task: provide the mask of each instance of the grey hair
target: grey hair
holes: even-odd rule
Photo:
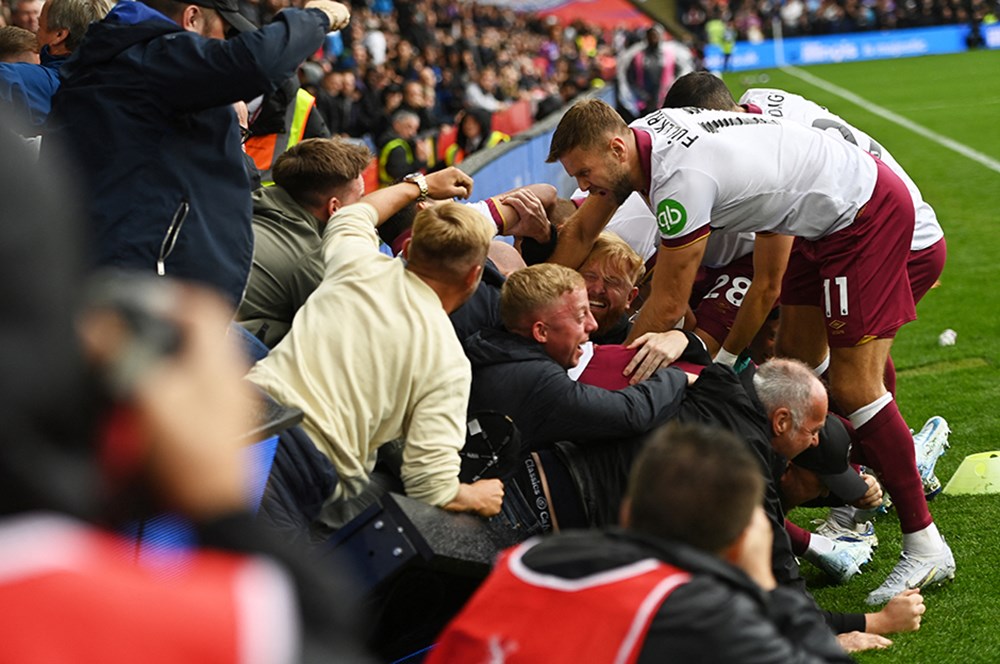
[[[753,378],[754,387],[760,400],[765,407],[769,415],[779,408],[787,408],[790,412],[793,426],[800,426],[804,421],[812,400],[813,391],[818,380],[808,366],[797,360],[776,357],[761,365],[757,370]]]
[[[66,29],[70,32],[65,42],[65,47],[72,52],[79,46],[91,22],[101,21],[112,8],[111,0],[46,0],[49,7],[47,15],[47,27],[49,31]]]
[[[397,122],[404,120],[414,119],[419,120],[419,115],[411,111],[403,109],[404,110],[398,110],[393,113],[391,117],[391,123],[395,124]]]

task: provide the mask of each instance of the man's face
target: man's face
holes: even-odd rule
[[[39,32],[39,20],[43,6],[41,1],[26,1],[19,4],[12,14],[12,24],[35,33]]]
[[[626,275],[616,272],[607,261],[589,260],[579,269],[585,281],[590,309],[597,324],[599,333],[605,334],[617,323],[628,308],[638,291],[632,284]]]
[[[408,82],[404,88],[404,100],[406,104],[414,108],[422,108],[425,104],[423,89],[419,83],[413,82]]]
[[[477,137],[481,134],[482,128],[477,118],[471,115],[465,115],[462,120],[461,127],[461,131],[462,135],[471,138]]]
[[[559,160],[569,176],[576,179],[579,189],[602,195],[613,195],[619,204],[629,197],[634,189],[631,184],[626,166],[614,154],[610,149],[585,149],[578,147],[567,152]]]
[[[816,385],[804,418],[802,422],[792,422],[790,418],[786,423],[785,430],[781,432],[776,431],[771,443],[775,450],[787,459],[792,459],[807,448],[818,445],[820,431],[825,424],[828,407],[827,395],[821,386]]]
[[[395,123],[396,131],[401,138],[408,140],[416,136],[419,130],[419,120],[415,118],[409,117],[400,120]]]
[[[40,47],[49,46],[57,39],[57,34],[49,30],[48,23],[48,17],[49,5],[47,2],[42,8],[37,21],[38,25],[37,36]]]
[[[587,291],[581,287],[562,295],[558,300],[543,311],[540,317],[540,323],[536,323],[533,330],[536,338],[544,347],[547,354],[563,368],[568,369],[576,366],[582,355],[581,345],[589,339],[589,334],[597,329],[597,324],[589,309]]]

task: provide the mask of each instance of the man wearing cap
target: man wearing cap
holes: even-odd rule
[[[258,30],[238,13],[236,0],[149,0],[120,3],[99,23],[91,27],[86,41],[62,67],[62,85],[53,102],[51,135],[68,148],[87,192],[92,263],[144,270],[202,282],[222,292],[235,310],[245,288],[253,251],[250,189],[241,154],[240,135],[232,103],[265,94],[294,73],[298,64],[321,45],[327,31],[343,28],[350,20],[347,8],[330,0],[308,0],[305,10],[290,9],[280,13],[270,25]]]
[[[806,503],[816,507],[819,501],[826,505],[854,505],[861,509],[874,509],[882,503],[882,489],[873,475],[861,474],[850,465],[849,456],[852,439],[847,427],[837,415],[829,414],[825,425],[820,432],[818,445],[807,449],[791,459],[780,479],[781,502],[787,510]],[[870,560],[878,541],[871,521],[860,525],[853,532],[846,529],[835,532],[824,524],[813,534],[791,522],[785,521],[793,552],[821,569],[837,582],[845,582],[860,572],[859,567]]]

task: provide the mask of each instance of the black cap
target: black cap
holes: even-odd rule
[[[846,503],[852,503],[864,496],[868,489],[867,484],[849,462],[851,438],[842,421],[834,415],[828,415],[825,425],[820,431],[819,444],[815,447],[807,448],[792,460],[797,466],[817,473],[830,491]]]
[[[219,13],[222,17],[231,27],[240,32],[251,32],[259,29],[238,11],[238,0],[186,0],[188,3],[215,10]]]

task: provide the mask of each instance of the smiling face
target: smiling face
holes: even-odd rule
[[[565,293],[540,313],[539,318],[532,326],[532,333],[536,341],[542,344],[547,354],[563,368],[568,369],[576,366],[582,355],[581,345],[588,341],[590,333],[597,329],[597,324],[589,308],[587,291],[581,287]]]
[[[639,291],[630,282],[627,275],[620,273],[606,260],[597,259],[587,261],[579,270],[586,284],[589,305],[600,334],[605,334],[617,323],[628,308]]]

